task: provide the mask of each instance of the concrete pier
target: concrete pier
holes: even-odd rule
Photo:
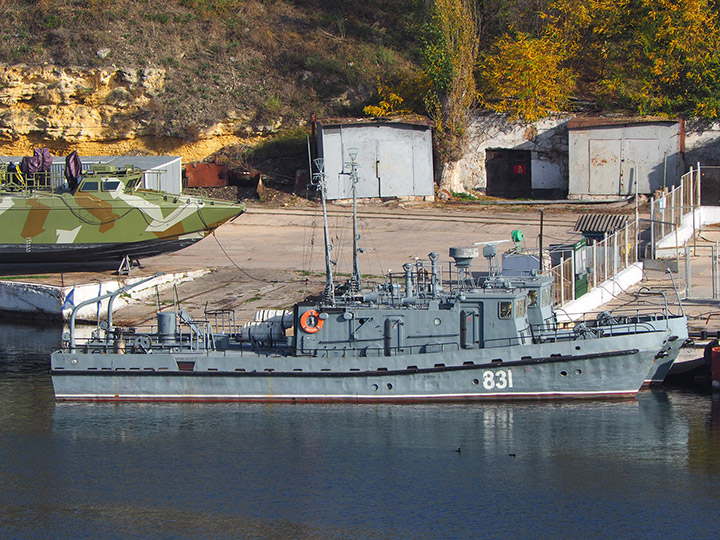
[[[206,305],[236,310],[237,321],[251,319],[257,309],[286,308],[310,295],[319,294],[324,286],[324,258],[322,217],[320,206],[302,200],[297,206],[273,207],[251,202],[245,214],[195,245],[177,252],[142,260],[143,269],[134,269],[129,278],[118,279],[113,268],[63,270],[23,268],[2,269],[5,279],[0,284],[0,304],[5,313],[68,315],[70,309],[61,307],[75,286],[76,303],[124,283],[160,272],[165,274],[162,278],[117,300],[115,320],[120,324],[140,324],[154,318],[157,303],[165,307],[174,302],[174,284],[183,309],[198,317],[202,316]],[[538,206],[498,207],[469,204],[455,206],[423,203],[393,204],[360,204],[359,215],[360,247],[365,249],[360,258],[360,269],[367,282],[379,280],[390,269],[398,272],[404,264],[436,250],[445,259],[449,246],[471,246],[474,242],[510,239],[511,230],[521,229],[524,233],[526,249],[537,249],[540,230],[540,214]],[[693,296],[684,302],[692,329],[714,332],[720,325],[720,303],[712,299],[709,253],[698,248],[692,260]],[[352,231],[351,208],[331,204],[329,217],[336,277],[352,273]],[[599,206],[555,205],[544,213],[544,244],[575,242],[579,237],[573,228],[579,214],[600,211]],[[632,292],[643,286],[665,289],[668,300],[674,300],[675,295],[670,276],[659,269],[635,268],[631,279],[620,284],[601,299],[612,307],[632,301]],[[720,229],[701,232],[709,245],[720,239]],[[97,305],[86,309],[81,318],[93,322],[97,319]],[[487,261],[481,257],[472,262],[474,271],[487,271]],[[634,213],[634,205],[614,206],[613,212]],[[581,305],[575,311],[583,312],[597,307]],[[674,275],[679,287],[683,288],[682,276]]]

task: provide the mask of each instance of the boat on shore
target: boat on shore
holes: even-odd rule
[[[296,304],[291,311],[260,311],[254,321],[237,325],[232,310],[208,310],[197,320],[178,306],[158,312],[156,327],[144,329],[113,326],[111,311],[89,340],[77,340],[72,326],[62,349],[51,354],[51,376],[57,400],[128,401],[353,402],[383,402],[400,403],[513,399],[614,398],[634,396],[660,358],[664,358],[674,341],[672,331],[640,320],[594,328],[581,324],[563,329],[556,324],[531,324],[528,313],[528,289],[501,278],[481,281],[474,278],[471,266],[478,253],[477,247],[450,247],[450,261],[441,262],[438,253],[429,253],[428,260],[405,264],[401,273],[388,273],[383,281],[372,286],[364,282],[357,265],[357,229],[355,233],[353,273],[349,280],[337,287],[333,279],[327,225],[325,218],[326,282],[322,297]]]
[[[0,248],[0,262],[5,263],[70,263],[133,259],[179,250],[200,240],[224,223],[245,211],[245,204],[184,195],[175,195],[143,188],[143,171],[132,167],[115,167],[107,165],[94,165],[91,170],[81,172],[79,162],[73,167],[69,159],[64,178],[54,176],[49,169],[24,172],[11,164],[0,167],[0,228],[3,232]]]

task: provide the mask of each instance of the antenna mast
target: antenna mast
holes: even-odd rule
[[[313,160],[317,172],[312,175],[312,183],[318,187],[320,191],[322,205],[324,226],[325,261],[326,265],[326,284],[322,300],[330,305],[335,305],[335,292],[332,274],[332,262],[330,256],[330,252],[332,248],[329,241],[329,235],[326,204],[326,197],[327,189],[324,168],[324,158],[317,158]]]
[[[363,249],[358,247],[358,242],[361,237],[358,233],[357,220],[357,202],[356,187],[358,182],[357,165],[356,159],[358,152],[358,148],[349,148],[348,153],[350,158],[349,162],[353,201],[353,269],[350,281],[350,293],[359,293],[361,289],[361,276],[359,271],[358,254],[364,251]]]

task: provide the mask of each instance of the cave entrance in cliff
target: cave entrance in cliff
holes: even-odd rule
[[[486,193],[491,196],[515,199],[532,197],[531,154],[530,150],[493,149],[486,149],[486,172],[487,176]]]

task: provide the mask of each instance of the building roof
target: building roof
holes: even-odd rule
[[[418,115],[403,115],[401,116],[375,117],[335,118],[322,118],[317,120],[317,123],[323,126],[352,125],[376,125],[403,124],[426,127],[431,127],[435,124],[429,118]]]
[[[614,214],[583,214],[578,218],[573,231],[593,234],[602,234],[606,233],[611,234],[626,226],[627,222],[627,216]]]
[[[121,167],[127,165],[133,165],[137,168],[144,170],[155,169],[166,166],[179,160],[181,160],[181,156],[135,156],[131,155],[109,156],[86,156],[80,155],[81,162],[87,164],[94,164],[101,163]],[[1,156],[0,161],[19,163],[23,158],[23,156]],[[53,156],[53,164],[65,164],[65,156]]]
[[[600,127],[615,127],[631,125],[650,124],[678,124],[682,120],[657,116],[659,117],[577,117],[568,121],[567,127],[569,130],[576,129],[582,129]]]

